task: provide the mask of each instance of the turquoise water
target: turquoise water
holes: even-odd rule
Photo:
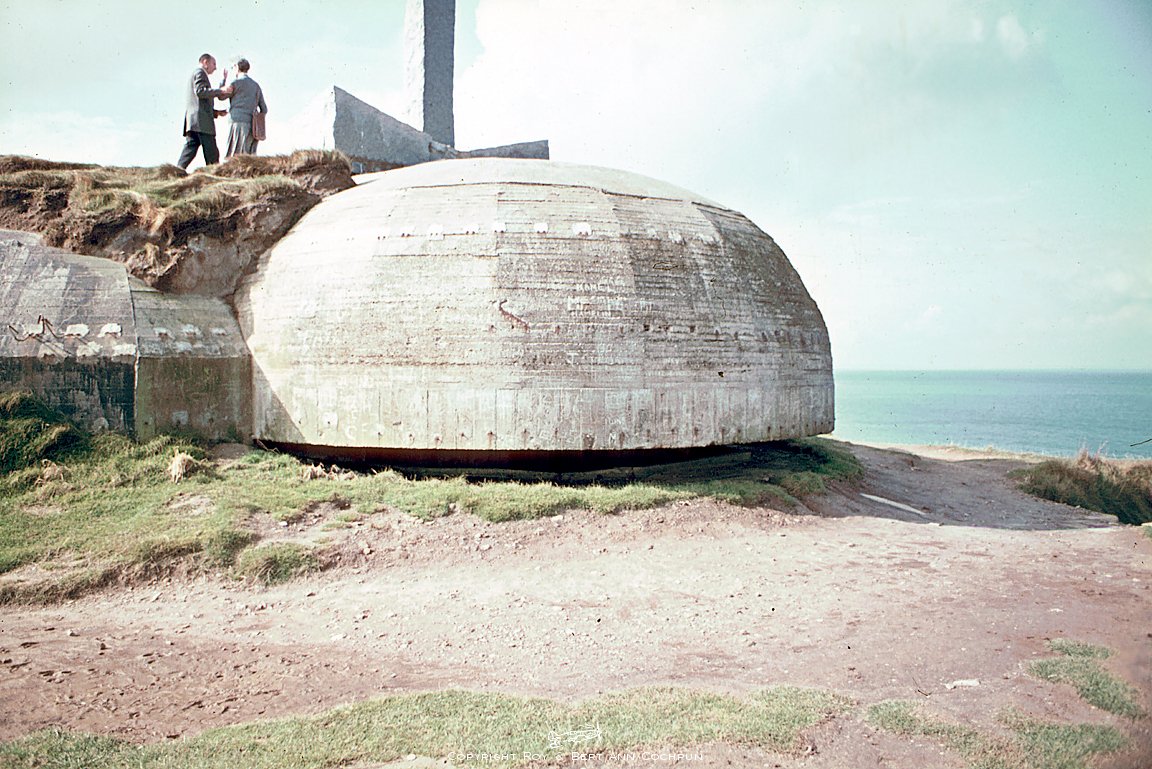
[[[1152,458],[1152,442],[1132,446],[1152,437],[1152,372],[1030,371],[968,371],[894,372],[836,371],[836,438],[860,442],[946,445],[1070,456],[1083,449],[1113,457]]]

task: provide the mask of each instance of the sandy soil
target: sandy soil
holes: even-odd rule
[[[862,487],[838,489],[798,510],[740,509],[701,500],[609,517],[575,513],[541,521],[492,525],[462,514],[427,523],[382,512],[351,533],[341,568],[271,589],[207,579],[163,582],[44,608],[6,607],[0,624],[0,740],[52,725],[152,742],[197,733],[209,727],[307,713],[396,692],[456,687],[576,700],[623,688],[667,684],[740,694],[779,684],[835,689],[865,705],[892,698],[914,700],[945,719],[992,728],[1005,707],[1053,721],[1132,726],[1084,704],[1070,687],[1042,683],[1024,672],[1050,639],[1062,637],[1106,646],[1118,652],[1107,665],[1152,700],[1152,538],[1103,516],[1030,498],[1016,491],[1005,475],[1023,461],[950,450],[898,450],[851,446],[868,470]],[[737,746],[708,745],[689,766],[873,767],[960,767],[963,761],[928,741],[893,737],[846,715],[812,731],[801,754],[777,755]],[[323,515],[318,510],[293,533],[305,538]]]

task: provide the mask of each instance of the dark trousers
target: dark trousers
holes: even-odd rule
[[[206,166],[219,163],[219,152],[214,134],[191,131],[185,134],[186,142],[177,164],[181,169],[186,169],[195,157],[198,149],[202,147]]]

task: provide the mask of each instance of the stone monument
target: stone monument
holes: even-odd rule
[[[292,131],[316,148],[339,150],[350,158],[355,174],[386,170],[442,159],[490,157],[549,159],[549,147],[547,139],[462,151],[455,146],[453,95],[455,0],[408,0],[405,19],[405,87],[411,115],[417,127],[389,115],[336,86],[320,95]]]
[[[406,35],[406,90],[411,101],[410,114],[424,132],[443,145],[455,146],[453,101],[455,0],[408,0],[405,25]]]

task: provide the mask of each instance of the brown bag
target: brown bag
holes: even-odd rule
[[[266,139],[266,134],[265,113],[261,112],[254,112],[252,116],[252,138],[258,141],[262,141]]]

